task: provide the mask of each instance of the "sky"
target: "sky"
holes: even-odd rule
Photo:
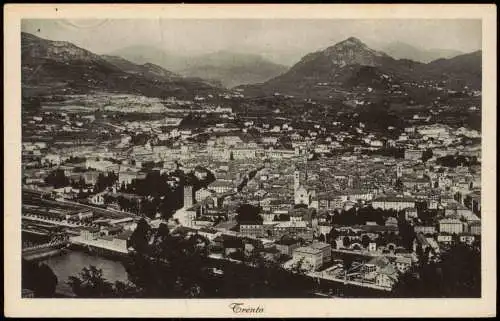
[[[467,53],[481,49],[481,20],[465,19],[430,20],[414,19],[384,19],[374,20],[322,19],[311,20],[297,19],[168,19],[101,19],[57,20],[53,19],[29,20],[24,19],[21,25],[22,31],[31,33],[46,39],[68,41],[76,45],[99,54],[106,54],[125,47],[139,45],[147,45],[159,47],[172,54],[193,55],[226,50],[259,54],[275,62],[290,65],[296,62],[307,53],[323,49],[351,36],[358,38],[374,49],[380,49],[386,44],[398,41],[406,43],[421,49],[453,49]]]

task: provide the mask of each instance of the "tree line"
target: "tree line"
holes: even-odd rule
[[[305,293],[313,287],[312,281],[297,272],[283,270],[279,265],[270,263],[258,255],[253,255],[247,259],[253,264],[241,264],[219,260],[215,261],[208,257],[209,249],[209,241],[198,234],[188,235],[184,232],[170,231],[167,225],[163,223],[156,229],[151,228],[145,220],[140,220],[128,243],[134,250],[124,264],[128,274],[129,283],[119,282],[112,283],[102,278],[102,271],[93,267],[86,268],[80,274],[70,278],[69,283],[78,297],[123,297],[146,298],[208,298],[255,297],[304,297]],[[213,273],[214,268],[222,270],[222,275]]]
[[[477,298],[481,297],[481,254],[478,247],[473,247],[457,242],[451,246],[448,250],[442,253],[439,261],[419,264],[409,271],[400,276],[399,280],[393,289],[393,297],[400,297],[431,298]]]
[[[21,282],[23,289],[28,289],[34,291],[34,296],[37,298],[50,298],[55,296],[56,287],[58,283],[58,278],[52,270],[47,264],[43,263],[39,263],[22,259],[22,263]]]
[[[441,157],[436,160],[437,164],[442,166],[454,168],[460,166],[464,166],[466,167],[480,164],[476,156],[453,155],[452,155],[448,155]]]

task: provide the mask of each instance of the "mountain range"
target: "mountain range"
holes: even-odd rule
[[[23,94],[65,94],[103,91],[136,94],[155,97],[175,96],[185,98],[212,93],[224,92],[226,87],[242,83],[237,89],[242,90],[245,96],[268,96],[278,93],[308,98],[344,97],[355,91],[371,89],[374,93],[384,93],[397,85],[403,89],[408,83],[426,88],[428,82],[461,91],[465,86],[475,89],[481,89],[481,51],[461,55],[448,59],[442,58],[426,63],[405,59],[396,59],[382,51],[374,50],[357,38],[351,37],[325,49],[307,54],[296,64],[289,68],[270,63],[257,55],[237,54],[230,52],[220,52],[188,58],[180,58],[159,50],[134,48],[142,56],[135,56],[134,61],[118,55],[98,55],[68,42],[46,40],[28,33],[21,33]],[[176,70],[168,69],[160,63],[176,61]]]
[[[325,49],[308,54],[286,72],[261,84],[257,84],[240,87],[247,96],[267,96],[277,93],[289,95],[311,97],[329,97],[342,93],[347,93],[356,88],[362,87],[376,89],[386,89],[395,84],[402,87],[404,83],[415,82],[431,81],[460,91],[465,86],[477,89],[481,89],[481,51],[457,56],[450,59],[439,59],[426,64],[407,59],[396,59],[381,51],[373,50],[357,38],[351,37]]]
[[[183,77],[152,63],[136,64],[119,57],[105,56],[98,55],[68,42],[47,40],[24,32],[21,35],[21,55],[23,95],[50,94],[63,94],[86,93],[93,91],[105,91],[135,94],[156,97],[165,97],[172,96],[188,98],[197,94],[214,93],[222,90],[213,84],[198,78],[189,78]]]
[[[457,50],[447,49],[420,49],[416,47],[406,43],[398,41],[399,42],[393,42],[382,47],[381,50],[389,55],[394,58],[399,59],[407,59],[419,62],[428,63],[435,60],[443,58],[452,58],[456,56],[464,54],[463,52]]]
[[[245,84],[259,83],[270,79],[286,71],[288,67],[274,63],[258,55],[234,52],[230,51],[221,51],[198,55],[189,55],[183,56],[169,52],[153,46],[131,46],[111,52],[111,55],[120,56],[135,63],[140,63],[151,62],[184,76],[189,77],[197,77],[211,80],[220,81],[225,87],[229,88]]]

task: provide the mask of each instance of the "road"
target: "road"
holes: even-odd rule
[[[108,122],[101,122],[102,125],[108,125],[112,127],[123,131],[127,129],[126,128],[121,126],[115,125]]]

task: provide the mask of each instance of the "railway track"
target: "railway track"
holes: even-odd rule
[[[23,202],[28,204],[33,203],[39,203],[37,205],[44,206],[51,205],[59,208],[71,210],[80,210],[84,209],[91,210],[95,213],[105,217],[112,218],[124,218],[128,217],[135,218],[140,218],[141,216],[136,214],[114,210],[105,209],[98,207],[86,204],[79,203],[70,201],[60,201],[44,199],[41,198],[42,193],[41,192],[23,189]]]

